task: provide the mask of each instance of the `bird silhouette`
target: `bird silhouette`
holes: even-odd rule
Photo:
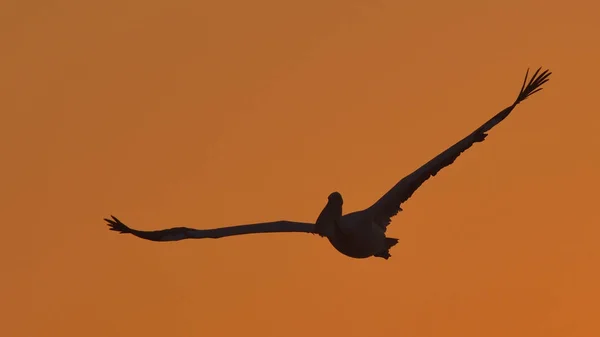
[[[524,81],[518,96],[512,104],[494,116],[470,134],[401,180],[371,206],[365,209],[342,215],[343,198],[339,192],[329,194],[327,203],[314,223],[298,222],[285,220],[241,225],[209,229],[199,229],[180,227],[151,231],[137,230],[129,227],[113,216],[109,219],[104,219],[112,231],[131,234],[140,238],[153,241],[176,241],[186,239],[220,238],[237,235],[262,233],[291,232],[311,233],[326,237],[336,250],[345,255],[354,258],[380,257],[387,260],[391,257],[389,249],[398,243],[398,239],[385,236],[392,218],[402,210],[401,205],[427,180],[445,167],[453,163],[460,154],[476,143],[484,141],[488,131],[505,119],[517,105],[538,91],[542,90],[541,85],[548,81],[551,74],[548,69],[540,73],[540,67],[527,83],[529,69],[527,70]]]

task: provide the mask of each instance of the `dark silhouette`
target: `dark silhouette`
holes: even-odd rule
[[[152,231],[143,231],[130,228],[113,216],[112,219],[106,219],[111,230],[123,233],[128,233],[144,239],[155,241],[176,241],[184,239],[218,238],[235,235],[259,233],[288,232],[300,232],[317,234],[328,239],[333,246],[344,255],[355,258],[380,257],[387,260],[390,256],[389,249],[398,243],[398,239],[386,237],[385,233],[392,217],[402,210],[400,206],[429,178],[436,175],[441,169],[453,163],[460,154],[471,147],[474,143],[481,142],[486,138],[487,132],[507,117],[518,104],[536,92],[542,90],[541,85],[548,81],[551,73],[548,69],[540,73],[540,67],[527,84],[528,69],[520,92],[513,104],[500,112],[470,134],[403,179],[371,206],[363,210],[347,214],[342,216],[343,199],[339,192],[330,193],[327,203],[314,224],[288,221],[279,221],[210,229],[196,229],[181,227]]]

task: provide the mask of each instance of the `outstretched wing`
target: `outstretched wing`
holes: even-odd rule
[[[306,223],[286,221],[279,221],[242,225],[210,229],[197,229],[182,227],[178,227],[160,230],[150,231],[143,231],[130,228],[115,217],[111,215],[111,219],[104,219],[112,231],[116,231],[122,234],[126,233],[131,234],[140,238],[153,241],[177,241],[185,239],[221,238],[222,237],[247,234],[283,232],[292,232],[315,233],[315,225],[310,223]]]
[[[436,175],[443,168],[453,163],[460,154],[471,147],[474,143],[483,141],[487,137],[487,132],[507,117],[518,104],[533,94],[541,90],[541,85],[548,81],[551,73],[548,69],[540,73],[541,67],[534,74],[527,84],[528,70],[527,71],[523,85],[519,94],[514,103],[497,114],[462,140],[458,142],[400,181],[390,190],[374,204],[365,211],[370,211],[374,218],[375,222],[385,229],[391,221],[391,218],[401,211],[401,204],[411,197],[414,192],[429,178]]]

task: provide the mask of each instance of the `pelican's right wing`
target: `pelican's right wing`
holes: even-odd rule
[[[315,234],[315,225],[311,223],[293,222],[284,220],[280,221],[250,224],[210,229],[197,229],[182,227],[178,227],[160,230],[150,231],[143,231],[130,228],[115,217],[111,216],[112,219],[104,219],[108,224],[110,230],[119,232],[120,234],[128,233],[143,239],[154,241],[177,241],[185,239],[221,238],[222,237],[247,234],[283,232],[299,232]]]
[[[507,117],[518,104],[542,89],[541,85],[548,81],[551,73],[547,70],[540,73],[541,68],[539,68],[527,83],[528,72],[526,73],[524,82],[520,92],[513,104],[498,113],[474,131],[461,140],[438,155],[404,178],[400,181],[374,204],[367,209],[373,215],[374,221],[385,230],[391,221],[391,218],[401,211],[401,204],[408,200],[419,187],[427,180],[431,177],[436,175],[439,171],[451,164],[465,151],[471,147],[474,143],[481,142],[486,138],[487,132]]]

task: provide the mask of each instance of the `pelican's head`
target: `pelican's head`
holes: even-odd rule
[[[328,201],[330,202],[339,203],[341,206],[343,203],[343,199],[340,193],[338,192],[332,192],[328,197]]]
[[[327,203],[319,215],[315,223],[316,227],[315,231],[321,236],[332,238],[336,235],[336,227],[338,222],[342,216],[342,206],[343,202],[341,194],[337,192],[332,192],[328,197],[328,201]]]

